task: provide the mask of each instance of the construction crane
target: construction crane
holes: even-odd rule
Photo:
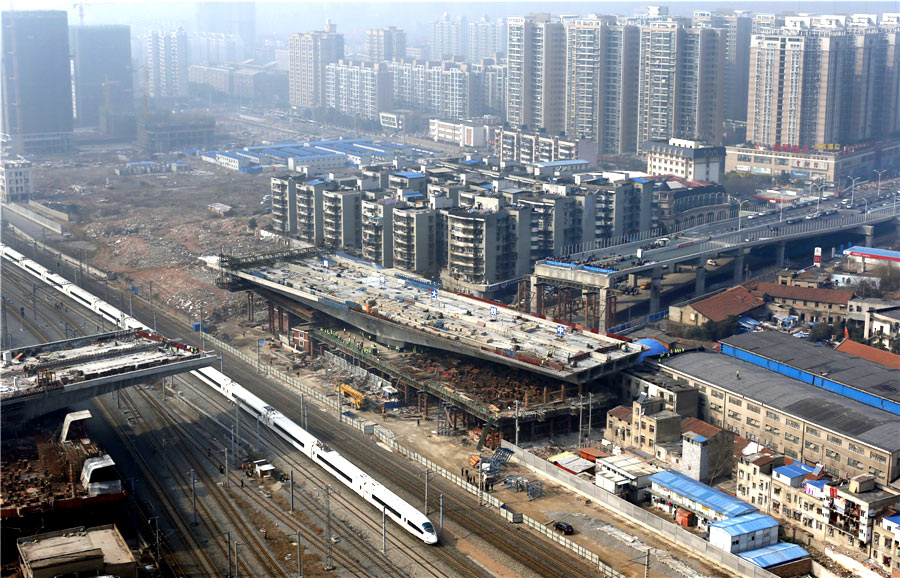
[[[357,410],[361,409],[366,401],[366,395],[345,384],[335,385],[334,390],[339,392],[344,397],[348,398]]]

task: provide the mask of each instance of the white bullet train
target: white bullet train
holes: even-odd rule
[[[201,381],[261,420],[271,430],[305,455],[331,475],[397,523],[401,528],[427,544],[437,544],[438,537],[433,525],[425,515],[336,452],[330,449],[313,435],[296,424],[239,384],[214,368],[208,367],[190,372]],[[124,328],[151,331],[148,327],[100,299],[7,246],[0,244],[0,254],[30,274],[45,281],[58,290],[103,316],[112,323]]]
[[[434,527],[427,517],[335,451],[330,449],[315,437],[240,385],[213,368],[204,368],[194,372],[205,383],[252,415],[257,417],[274,432],[368,502],[386,514],[406,531],[428,544],[435,544],[438,540]]]
[[[41,279],[61,292],[67,295],[84,306],[98,313],[115,326],[127,329],[148,329],[144,325],[108,303],[86,291],[59,275],[52,272],[38,263],[25,257],[20,253],[3,244],[0,252],[3,256],[30,274]]]

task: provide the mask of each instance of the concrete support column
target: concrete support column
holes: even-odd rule
[[[662,269],[658,267],[653,269],[651,274],[650,297],[650,313],[651,315],[659,312],[660,308],[660,284],[662,276]]]
[[[895,222],[896,229],[896,233],[895,235],[899,240],[900,238],[900,218],[899,216]]]
[[[780,268],[784,268],[785,264],[785,254],[786,242],[782,241],[776,245],[775,265]]]
[[[632,289],[638,287],[638,275],[632,273],[627,276],[627,287]],[[898,228],[900,228],[900,221],[898,221]]]
[[[270,333],[274,333],[275,329],[274,328],[274,305],[270,302],[267,303],[268,309],[268,327]]]
[[[705,270],[706,261],[706,257],[701,257],[698,261],[695,273],[695,286],[694,297],[702,296],[705,292],[706,268]]]
[[[864,225],[860,228],[862,233],[865,237],[865,247],[873,247],[874,239],[874,225]]]
[[[734,273],[733,282],[738,285],[744,281],[745,255],[744,250],[741,248],[735,256],[733,264],[734,264]]]

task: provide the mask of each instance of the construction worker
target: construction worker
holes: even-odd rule
[[[740,380],[740,372],[738,369],[736,372],[736,379]]]

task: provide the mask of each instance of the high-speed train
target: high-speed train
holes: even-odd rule
[[[204,368],[194,372],[201,380],[252,415],[256,416],[276,434],[300,451],[342,483],[397,523],[403,529],[428,544],[435,544],[438,540],[434,527],[426,516],[343,457],[336,451],[329,449],[314,436],[293,422],[259,398],[214,368]]]
[[[138,321],[108,303],[86,291],[59,275],[53,272],[36,262],[27,258],[17,251],[5,245],[1,245],[0,251],[2,255],[30,274],[41,279],[61,292],[67,295],[84,306],[101,315],[113,325],[127,329],[149,329]]]
[[[438,537],[433,525],[424,514],[381,484],[335,451],[330,449],[312,434],[299,426],[242,386],[214,368],[209,367],[190,372],[201,381],[258,418],[276,434],[305,455],[331,475],[397,523],[401,528],[427,544],[437,544]],[[32,275],[45,281],[58,290],[103,316],[112,323],[124,328],[151,331],[148,327],[109,304],[7,246],[0,244],[0,253],[4,257]]]

